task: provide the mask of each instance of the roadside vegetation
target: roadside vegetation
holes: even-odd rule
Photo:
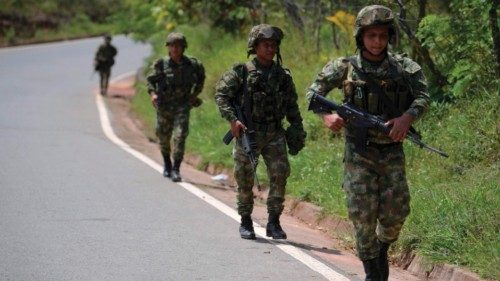
[[[499,1],[485,0],[403,1],[370,1],[370,4],[388,5],[401,16],[399,45],[392,51],[406,53],[422,65],[429,81],[429,92],[433,101],[430,111],[416,126],[426,143],[444,150],[451,156],[446,159],[421,149],[410,143],[406,143],[407,171],[412,197],[412,210],[393,254],[398,255],[412,251],[424,256],[431,262],[443,262],[466,267],[487,278],[500,280],[500,162],[500,120],[499,115],[500,93],[500,44],[497,14]],[[235,63],[246,61],[246,36],[251,26],[262,21],[283,27],[285,35],[281,48],[284,65],[290,69],[300,98],[300,106],[308,136],[306,146],[298,155],[290,157],[292,173],[287,186],[288,195],[322,206],[325,214],[346,217],[345,196],[341,187],[342,180],[343,138],[328,131],[316,116],[307,110],[305,91],[328,60],[353,53],[355,49],[352,33],[355,14],[367,1],[314,0],[276,1],[267,0],[249,1],[154,0],[146,2],[137,0],[117,1],[85,1],[86,4],[72,5],[73,1],[56,0],[43,2],[67,6],[66,10],[73,12],[51,32],[69,32],[72,36],[83,30],[88,34],[100,34],[100,29],[108,24],[118,32],[131,33],[137,39],[152,42],[154,53],[148,62],[166,55],[164,41],[167,34],[175,30],[184,32],[188,39],[187,54],[199,58],[205,66],[207,73],[202,106],[192,111],[187,148],[189,152],[200,155],[203,159],[202,165],[212,164],[232,169],[231,146],[226,146],[220,141],[230,126],[220,117],[213,98],[215,84],[221,75]],[[138,94],[133,102],[134,109],[149,124],[148,133],[153,138],[155,115],[143,84],[137,84]],[[36,1],[23,1],[24,6],[20,7],[20,1],[8,1],[0,7],[0,16],[4,18],[17,9],[23,10],[20,17],[38,10],[30,8],[29,2],[49,14],[58,10],[48,4],[40,4]],[[23,37],[36,37],[36,33],[42,34],[44,29],[37,27],[26,30],[13,25],[7,29],[2,26],[1,40],[18,40]],[[85,7],[104,12],[97,20]],[[341,100],[341,93],[336,90],[329,95],[330,99]],[[258,177],[265,183],[266,174],[261,164]],[[354,241],[349,237],[343,237],[348,244]]]
[[[428,15],[419,19],[419,25],[414,21],[406,21],[414,28],[421,45],[410,45],[402,30],[399,47],[393,52],[407,52],[423,65],[429,81],[429,90],[433,100],[430,112],[416,125],[426,142],[447,152],[451,157],[446,159],[407,143],[405,147],[407,158],[407,170],[412,196],[412,210],[399,240],[394,255],[413,251],[425,257],[431,262],[444,262],[467,267],[484,277],[500,279],[498,267],[500,260],[500,208],[500,164],[500,127],[498,107],[500,103],[498,71],[488,19],[489,1],[443,1],[448,4],[427,7]],[[326,130],[318,118],[306,109],[305,91],[321,68],[329,59],[353,53],[355,48],[352,38],[352,21],[359,6],[353,5],[351,10],[338,8],[330,10],[317,29],[312,20],[304,22],[305,33],[283,16],[287,13],[274,6],[268,22],[285,28],[285,38],[281,47],[284,64],[292,73],[300,99],[300,105],[308,136],[306,148],[296,156],[291,156],[292,173],[287,186],[288,195],[322,206],[325,213],[346,218],[345,196],[341,187],[342,180],[343,138]],[[223,72],[230,68],[233,63],[246,61],[246,35],[252,23],[248,20],[240,25],[241,29],[228,32],[223,25],[215,27],[209,20],[199,21],[197,25],[185,24],[177,17],[160,17],[164,25],[149,35],[143,32],[138,34],[141,39],[150,38],[156,51],[151,59],[165,56],[164,39],[168,32],[175,29],[185,33],[189,43],[187,54],[199,58],[207,69],[207,80],[202,94],[204,105],[192,111],[188,144],[189,152],[203,156],[203,165],[212,164],[232,168],[231,146],[225,146],[221,140],[229,126],[220,116],[213,98],[215,84]],[[154,114],[143,85],[138,85],[139,93],[134,102],[135,107],[152,127],[154,123]],[[435,69],[431,71],[423,58],[416,56],[424,48],[429,54]],[[265,181],[266,174],[262,164],[258,171],[260,180]],[[335,90],[328,97],[341,101],[341,93]],[[168,14],[168,5],[160,6],[164,12]],[[417,8],[415,4],[407,7],[409,11]],[[398,5],[386,3],[390,6],[397,11]],[[354,241],[349,237],[343,237],[348,243]],[[307,27],[313,35],[308,37]]]
[[[112,13],[123,8],[123,1],[115,0],[78,0],[74,1],[64,0],[47,0],[43,1],[31,0],[4,0],[0,6],[0,47],[80,38],[101,35],[107,33],[113,33],[116,29]]]

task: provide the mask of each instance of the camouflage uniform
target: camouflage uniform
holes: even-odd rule
[[[287,155],[287,142],[286,133],[282,125],[282,121],[285,117],[290,124],[290,128],[295,128],[304,142],[305,134],[302,125],[302,120],[297,103],[297,95],[293,81],[289,71],[283,68],[280,64],[275,62],[269,67],[261,66],[256,58],[245,64],[238,64],[223,74],[216,86],[215,99],[223,118],[230,122],[238,119],[231,103],[237,96],[241,106],[246,98],[242,95],[243,80],[246,75],[247,94],[252,96],[249,98],[251,105],[251,118],[255,128],[255,140],[257,144],[256,156],[262,155],[267,168],[270,186],[267,202],[268,213],[278,215],[282,213],[285,193],[286,180],[290,174],[290,168]],[[235,164],[234,173],[238,186],[238,212],[242,217],[251,215],[253,208],[253,195],[252,188],[254,184],[253,167],[242,147],[241,139],[237,139],[233,152]],[[251,32],[249,47],[251,54],[255,39]],[[267,25],[258,25],[252,29],[253,33],[260,28],[272,28]],[[296,154],[302,147],[295,151],[290,150],[291,154]]]
[[[106,95],[107,90],[108,86],[111,69],[114,63],[114,57],[116,56],[117,52],[116,48],[110,44],[111,38],[110,36],[105,36],[105,42],[99,46],[97,51],[95,55],[94,64],[95,70],[99,72],[100,76],[100,89],[102,95]]]
[[[173,152],[172,157],[174,161],[174,169],[177,163],[179,166],[183,158],[185,147],[185,142],[188,135],[189,117],[190,109],[194,106],[200,106],[200,101],[198,97],[202,90],[205,78],[205,72],[202,63],[195,58],[191,57],[183,56],[181,62],[178,64],[169,57],[157,60],[153,66],[151,72],[147,77],[149,93],[155,92],[158,96],[156,133],[160,141],[160,147],[166,161],[170,161],[171,148],[170,143],[173,133]],[[167,46],[172,37],[179,36],[179,33],[172,33],[167,41]]]
[[[345,164],[343,187],[347,195],[347,202],[349,217],[354,224],[358,255],[363,261],[377,258],[382,244],[388,245],[397,239],[402,226],[410,210],[410,197],[405,172],[405,161],[402,144],[396,143],[385,134],[369,129],[364,141],[366,150],[361,153],[354,144],[359,135],[354,127],[346,123],[345,130],[346,140],[344,160]],[[309,89],[307,95],[309,99],[314,93],[324,96],[334,88],[343,88],[345,102],[353,103],[369,112],[386,120],[393,118],[379,95],[371,92],[362,77],[367,75],[380,84],[390,103],[400,111],[419,119],[428,108],[429,100],[426,81],[420,66],[407,57],[392,54],[388,52],[386,57],[381,63],[373,63],[364,59],[360,54],[350,58],[341,58],[328,62]],[[365,20],[364,26],[374,25],[380,12],[386,13],[389,9],[375,4],[364,9],[358,15],[357,24]],[[360,37],[361,30],[358,26],[356,40],[360,49]],[[352,65],[353,61],[365,74],[361,74]]]

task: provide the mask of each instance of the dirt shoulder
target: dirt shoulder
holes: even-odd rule
[[[312,204],[287,197],[285,211],[281,219],[283,228],[287,233],[289,243],[313,255],[354,280],[362,280],[364,276],[362,265],[358,258],[354,255],[354,251],[345,241],[351,239],[352,227],[348,221],[338,218],[326,216],[322,213],[321,208]],[[163,163],[157,144],[144,135],[145,127],[131,109],[131,101],[135,93],[134,86],[136,76],[132,75],[111,83],[108,95],[105,99],[113,128],[117,136],[134,148],[159,163]],[[419,257],[410,254],[393,260],[400,266],[392,266],[390,280],[458,280],[471,281],[482,280],[475,275],[453,266],[445,265],[439,265],[433,266]],[[217,173],[231,175],[233,171],[222,171],[208,165],[204,172],[196,169],[201,160],[197,155],[186,155],[185,160],[181,167],[181,174],[184,181],[192,183],[232,208],[236,207],[236,194],[234,185],[231,176],[227,182],[216,181],[211,178]],[[267,213],[265,204],[266,192],[254,190],[256,195],[256,202],[252,216],[255,222],[264,226],[267,222]],[[234,228],[234,235],[238,235],[238,229]]]

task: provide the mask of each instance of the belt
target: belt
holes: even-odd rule
[[[366,145],[367,147],[371,147],[379,149],[401,146],[403,144],[400,142],[382,143],[371,142],[372,141],[366,141]],[[346,137],[346,140],[351,143],[355,144],[356,142],[355,138],[351,137]]]
[[[383,143],[378,143],[367,141],[366,143],[367,147],[373,147],[378,149],[382,149],[385,148],[401,146],[402,144],[401,142]]]
[[[256,131],[264,132],[277,130],[281,128],[281,122],[275,122],[263,123],[259,123],[253,122],[254,127]]]

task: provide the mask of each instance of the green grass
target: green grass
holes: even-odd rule
[[[411,204],[412,210],[397,245],[397,249],[402,252],[413,250],[436,262],[445,262],[470,268],[484,277],[500,279],[499,264],[500,239],[499,208],[500,204],[499,183],[500,125],[498,113],[499,93],[489,93],[484,89],[452,104],[433,104],[428,115],[417,123],[417,128],[422,132],[424,140],[428,144],[442,149],[451,155],[446,159],[406,142],[407,172],[412,198]],[[343,167],[343,139],[330,133],[315,115],[306,110],[305,91],[328,59],[351,53],[352,48],[335,52],[314,54],[313,42],[303,42],[300,36],[290,36],[287,30],[282,49],[284,65],[291,70],[299,97],[299,103],[308,135],[306,146],[299,155],[290,157],[292,172],[287,185],[288,195],[318,204],[328,214],[346,217],[345,196],[341,188]],[[186,54],[196,56],[204,63],[207,73],[207,79],[203,93],[204,105],[192,111],[187,147],[188,151],[202,156],[205,162],[230,168],[233,163],[231,155],[232,146],[225,146],[220,140],[230,126],[220,116],[213,99],[215,84],[223,72],[230,68],[233,63],[246,61],[246,39],[232,37],[204,27],[181,27],[188,39],[189,47]],[[154,117],[149,99],[140,85],[140,93],[134,101],[134,107],[153,127]],[[258,173],[261,182],[266,182],[265,168],[261,164]],[[160,46],[165,34],[155,37],[156,46]],[[330,97],[339,101],[341,95],[335,91]],[[156,47],[163,57],[166,53],[164,47]]]

